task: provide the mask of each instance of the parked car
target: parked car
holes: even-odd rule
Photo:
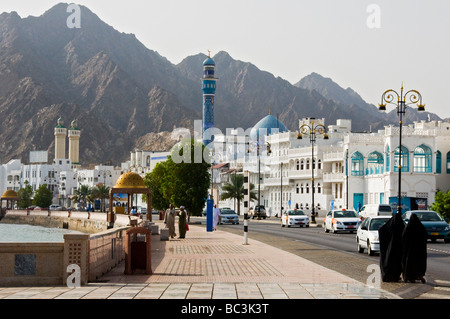
[[[309,217],[301,210],[293,209],[295,210],[289,210],[285,212],[283,212],[283,215],[281,219],[281,226],[283,227],[287,226],[288,227],[295,226],[304,227],[309,227],[310,225]]]
[[[323,227],[327,233],[331,230],[334,234],[340,231],[348,231],[352,233],[357,230],[361,222],[361,221],[356,212],[353,210],[338,209],[340,210],[332,210],[328,212],[324,220]]]
[[[261,206],[255,206],[255,207],[252,211],[252,219],[256,218],[254,217],[266,219],[267,215],[266,214],[266,210],[264,205],[259,205]]]
[[[49,208],[49,210],[60,211],[62,211],[63,208],[61,206],[57,205],[51,205]]]
[[[147,212],[147,208],[145,207],[138,207],[138,211],[137,209],[138,214],[143,215],[145,215]]]
[[[368,217],[377,216],[385,216],[392,217],[393,213],[392,207],[388,204],[367,204],[362,207],[362,208],[359,214],[359,216],[363,219]]]
[[[428,237],[432,242],[436,242],[437,239],[443,239],[445,243],[450,243],[450,225],[448,224],[448,220],[444,220],[437,212],[425,210],[416,210],[412,211],[407,211],[401,216],[406,224],[408,222],[412,214],[416,214],[419,219],[425,227],[428,233]]]
[[[221,211],[220,220],[220,224],[229,223],[235,224],[239,224],[239,217],[235,211],[230,209],[224,209]]]
[[[378,230],[392,217],[384,216],[372,216],[364,219],[358,228],[357,233],[356,239],[357,245],[357,249],[359,253],[364,253],[364,250],[367,249],[367,253],[371,256],[380,251],[380,248]]]

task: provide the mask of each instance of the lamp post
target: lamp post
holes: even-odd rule
[[[326,132],[325,126],[321,124],[315,124],[314,119],[308,124],[304,124],[300,126],[299,133],[297,137],[298,139],[302,139],[304,135],[309,136],[312,149],[312,161],[311,165],[312,171],[312,206],[311,219],[311,223],[316,224],[315,215],[315,184],[314,169],[315,165],[314,154],[316,139],[319,136],[323,136],[324,140],[328,140],[329,138]]]
[[[397,212],[401,214],[401,186],[402,160],[402,134],[403,116],[405,113],[407,106],[417,104],[418,111],[425,111],[425,106],[422,102],[422,97],[420,93],[415,90],[411,90],[405,93],[404,92],[403,84],[402,83],[400,94],[394,90],[390,89],[383,93],[381,101],[379,105],[379,110],[383,112],[386,111],[387,104],[394,104],[397,108],[397,113],[399,117],[399,149],[398,172],[398,201]],[[397,97],[397,102],[395,102],[395,97]],[[406,101],[409,100],[409,103]]]
[[[260,203],[260,198],[261,188],[260,190],[261,182],[261,165],[260,154],[260,150],[262,147],[266,147],[267,153],[267,154],[271,154],[272,152],[270,143],[266,142],[263,143],[260,141],[259,132],[258,133],[256,142],[254,142],[254,147],[255,145],[257,153],[258,169],[258,220],[260,220],[261,218],[260,210],[261,212]],[[247,151],[250,152],[250,149]]]

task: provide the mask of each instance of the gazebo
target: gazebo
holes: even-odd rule
[[[115,221],[115,214],[114,210],[113,205],[114,194],[128,194],[127,206],[128,210],[127,211],[129,215],[130,211],[130,208],[133,207],[133,194],[147,194],[147,215],[146,219],[149,221],[152,221],[152,201],[151,190],[145,186],[144,180],[139,174],[130,172],[128,173],[122,174],[114,187],[110,189],[109,198],[109,211],[108,215],[107,220],[110,225],[113,225]]]
[[[13,190],[8,190],[1,196],[0,207],[1,209],[3,206],[3,202],[5,199],[7,203],[6,205],[6,209],[13,209],[14,205],[14,202],[16,202],[20,200],[20,199],[17,193]]]

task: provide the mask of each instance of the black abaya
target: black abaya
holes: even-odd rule
[[[379,230],[380,254],[380,267],[383,282],[398,282],[402,273],[402,236],[405,226],[400,213],[395,213],[393,217],[384,225]]]
[[[427,231],[419,219],[416,214],[412,214],[406,227],[403,232],[402,241],[402,249],[403,253],[402,258],[402,274],[404,282],[409,281],[414,282],[421,279],[423,283],[427,265]]]

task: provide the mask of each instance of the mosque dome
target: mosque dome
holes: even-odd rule
[[[131,173],[126,173],[122,175],[121,176],[114,187],[115,188],[141,188],[143,189],[147,188],[142,177],[139,174],[130,172]]]
[[[213,59],[209,57],[203,62],[204,67],[205,66],[214,66],[216,65]]]
[[[284,124],[275,117],[272,115],[268,115],[257,123],[252,129],[250,133],[250,139],[254,140],[258,140],[259,137],[264,137],[272,134],[279,133],[288,132],[288,131]]]

